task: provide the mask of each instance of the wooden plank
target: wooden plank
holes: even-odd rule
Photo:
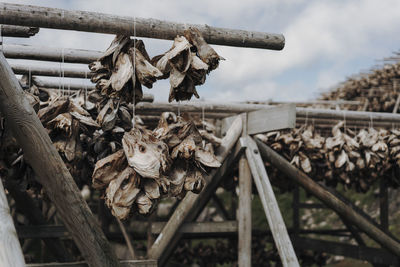
[[[60,62],[62,62],[63,59],[65,63],[79,63],[88,64],[96,60],[104,54],[100,51],[78,49],[60,48],[39,46],[35,46],[16,44],[3,44],[3,52],[6,58],[37,60]]]
[[[358,246],[336,242],[321,240],[305,238],[300,237],[293,240],[296,249],[302,249],[315,251],[319,252],[323,252],[335,255],[340,255],[352,258],[371,262],[371,263],[388,265],[399,266],[399,261],[397,257],[390,253],[382,249],[368,247]]]
[[[382,229],[387,232],[389,231],[389,205],[388,198],[389,196],[388,187],[384,179],[381,179],[380,184],[379,194],[380,210],[380,224]]]
[[[39,32],[39,28],[35,27],[28,27],[12,25],[0,25],[0,36],[5,37],[11,37],[28,38],[35,35]]]
[[[123,260],[125,261],[120,261],[120,266],[123,267],[157,267],[157,262],[154,260]],[[88,265],[87,263],[83,262],[73,262],[71,263],[45,263],[31,264],[25,265],[28,267],[87,267]],[[104,266],[106,265],[101,265]]]
[[[36,179],[41,183],[47,194],[56,207],[60,216],[72,235],[76,244],[83,256],[91,266],[119,266],[116,257],[87,204],[83,199],[78,188],[47,133],[29,102],[26,98],[20,85],[2,53],[0,53],[0,111],[4,116],[9,127],[18,143],[24,151],[24,158],[34,170]],[[47,161],[42,161],[44,157]]]
[[[161,233],[157,238],[149,252],[148,257],[152,259],[159,259],[163,253],[167,246],[169,246],[171,241],[174,237],[180,227],[191,212],[193,207],[199,202],[199,198],[203,197],[205,190],[209,185],[211,181],[221,168],[213,170],[210,175],[205,177],[206,181],[206,187],[198,194],[196,194],[189,192],[179,204]],[[242,129],[242,121],[239,116],[232,125],[231,129],[223,139],[221,145],[218,149],[216,154],[219,161],[224,162],[240,136]]]
[[[19,242],[13,221],[10,212],[7,200],[1,178],[0,181],[0,266],[13,266],[20,267],[25,266],[24,256]]]
[[[397,256],[400,256],[400,243],[377,227],[353,208],[342,200],[314,181],[312,179],[292,165],[284,158],[260,141],[256,140],[257,144],[264,159],[287,175],[287,177],[295,181],[305,189],[316,197],[329,207],[345,218],[359,229],[367,234],[367,235]]]
[[[246,156],[248,161],[252,176],[256,185],[267,219],[270,228],[272,232],[273,238],[282,262],[282,266],[300,266],[290,239],[277,202],[264,165],[255,141],[248,136],[240,138],[246,143]]]
[[[244,267],[251,266],[251,261],[252,255],[251,251],[252,229],[252,222],[251,201],[252,183],[251,174],[247,160],[244,155],[243,155],[239,161],[239,192],[238,215],[238,267]]]
[[[249,135],[271,131],[276,130],[287,129],[295,127],[296,119],[296,104],[287,104],[271,108],[258,110],[248,113],[247,122],[247,131]]]
[[[280,34],[272,34],[252,31],[248,31],[214,27],[206,25],[199,25],[171,22],[154,19],[149,19],[118,16],[95,12],[77,11],[73,11],[62,9],[33,6],[3,3],[0,6],[0,23],[27,26],[34,26],[46,28],[80,31],[115,34],[124,34],[132,36],[143,37],[172,40],[178,35],[182,35],[185,29],[189,27],[196,27],[200,31],[207,43],[221,45],[279,50],[283,49],[285,43],[284,36]]]

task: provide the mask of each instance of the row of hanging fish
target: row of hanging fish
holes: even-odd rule
[[[122,139],[122,148],[102,159],[96,163],[92,178],[93,188],[105,191],[105,198],[107,206],[111,209],[113,215],[121,219],[126,219],[133,210],[141,214],[147,214],[151,212],[161,197],[184,197],[188,191],[199,193],[202,189],[205,181],[203,177],[212,168],[220,167],[220,163],[214,155],[214,148],[220,145],[221,140],[208,131],[202,132],[197,129],[193,121],[177,116],[173,113],[162,113],[158,126],[152,131],[140,126],[133,128],[128,132],[124,133]]]
[[[398,81],[400,77],[400,63],[396,63],[394,64],[389,64],[385,65],[381,68],[373,70],[367,73],[359,75],[360,76],[350,78],[333,90],[323,95],[322,99],[327,100],[348,100],[361,101],[360,105],[347,106],[346,109],[349,109],[363,111],[386,112],[398,112],[398,104],[396,107],[396,101],[398,97],[398,90],[400,85]]]
[[[332,128],[332,135],[328,137],[324,137],[317,133],[312,126],[306,126],[287,132],[271,132],[267,134],[260,134],[255,136],[281,154],[294,165],[314,179],[320,181],[324,181],[327,185],[335,186],[339,183],[343,184],[348,188],[353,188],[360,192],[367,192],[372,184],[380,179],[385,179],[388,184],[394,187],[398,187],[400,183],[398,176],[400,172],[400,131],[396,130],[374,129],[375,128],[362,129],[356,133],[345,126],[344,122],[340,122]],[[276,181],[285,187],[285,179],[275,178]],[[270,176],[282,177],[277,171],[273,169],[274,175]]]
[[[89,64],[89,68],[94,74],[91,79],[102,95],[112,98],[118,98],[131,99],[135,98],[135,103],[141,99],[143,94],[142,85],[151,88],[156,80],[170,78],[170,87],[169,102],[184,100],[190,100],[194,94],[198,99],[199,97],[195,86],[204,84],[207,74],[218,67],[219,61],[224,58],[219,56],[211,46],[207,44],[199,31],[195,28],[190,28],[185,31],[183,36],[177,36],[174,40],[172,47],[166,53],[150,58],[146,50],[142,40],[131,39],[129,36],[121,35],[117,35],[103,55],[96,61]]]

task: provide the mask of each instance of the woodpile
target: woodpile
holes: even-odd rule
[[[360,75],[359,77],[354,78],[350,78],[333,91],[329,92],[322,96],[322,99],[327,100],[357,100],[361,102],[361,104],[357,106],[351,105],[346,106],[346,109],[350,109],[362,111],[385,112],[397,112],[399,105],[396,106],[396,101],[399,95],[400,90],[399,86],[400,72],[400,63],[396,63],[394,64],[388,64],[379,69],[372,70],[370,73]]]
[[[190,100],[194,94],[198,99],[199,97],[195,86],[204,84],[207,74],[218,67],[219,60],[223,58],[218,55],[212,47],[207,44],[199,31],[195,28],[189,28],[184,32],[184,36],[177,36],[174,41],[172,48],[165,53],[154,57],[150,59],[142,40],[133,40],[128,36],[120,35],[116,36],[110,46],[98,60],[88,65],[93,74],[91,81],[95,83],[97,88],[102,96],[106,96],[112,98],[120,98],[131,99],[135,96],[135,102],[139,101],[143,94],[142,85],[150,89],[156,80],[170,78],[170,89],[169,102],[184,100]]]
[[[343,184],[347,188],[353,188],[360,192],[364,192],[368,191],[372,184],[379,179],[385,179],[390,186],[397,187],[400,185],[397,175],[400,171],[400,131],[396,130],[391,130],[368,128],[355,132],[346,127],[343,121],[332,127],[332,133],[329,137],[324,137],[314,130],[313,126],[304,126],[289,132],[271,132],[267,134],[259,134],[255,136],[285,157],[291,163],[307,174],[315,180],[322,181],[331,186],[335,186],[339,183]],[[271,170],[273,174],[274,181],[283,188],[288,187],[284,179],[280,179],[279,173],[275,170]]]

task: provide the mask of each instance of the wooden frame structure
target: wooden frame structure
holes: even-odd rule
[[[238,104],[234,105],[194,103],[180,106],[181,111],[193,113],[205,112],[206,117],[223,118],[221,134],[225,137],[217,155],[223,166],[208,175],[206,186],[199,195],[188,193],[184,199],[178,203],[166,223],[148,222],[148,243],[153,243],[147,252],[150,260],[142,261],[136,260],[119,262],[112,251],[105,235],[97,223],[87,204],[81,196],[69,173],[36,115],[23,96],[21,88],[13,73],[26,74],[27,69],[20,66],[10,67],[4,56],[0,53],[0,107],[27,159],[37,174],[64,222],[65,227],[43,225],[44,219],[36,214],[33,207],[25,212],[38,225],[16,228],[20,238],[44,238],[54,250],[56,256],[63,248],[56,238],[72,236],[87,263],[30,264],[29,266],[90,266],[163,266],[181,238],[187,236],[222,236],[238,234],[239,241],[238,258],[239,266],[251,266],[251,194],[253,178],[271,230],[263,233],[272,235],[278,250],[283,266],[299,266],[295,251],[305,244],[311,249],[323,251],[371,261],[375,264],[399,264],[400,244],[388,231],[387,212],[387,193],[383,184],[381,191],[382,207],[381,228],[340,196],[319,185],[263,144],[249,136],[257,133],[295,127],[296,120],[314,118],[326,123],[345,118],[349,121],[374,121],[375,125],[391,125],[400,123],[400,115],[379,113],[324,110],[297,108],[293,104],[278,107],[262,104]],[[172,39],[186,28],[184,24],[145,19],[120,17],[90,12],[75,11],[0,3],[0,23],[93,32],[134,34],[132,25],[136,25],[137,36],[164,39]],[[347,223],[349,230],[358,241],[360,247],[304,238],[299,235],[313,232],[299,229],[298,210],[302,205],[298,200],[298,190],[294,191],[294,215],[293,229],[286,229],[263,163],[262,156],[339,214]],[[220,223],[194,222],[210,199],[223,210],[214,194],[219,184],[232,170],[231,166],[239,163],[239,190],[240,194],[237,221],[222,210],[227,220]],[[206,41],[212,44],[280,50],[284,45],[284,39],[282,35],[217,28],[207,26],[195,25],[206,37]],[[4,45],[4,55],[10,58],[56,61],[60,59],[60,51],[46,51],[15,45],[10,46]],[[136,114],[142,114],[149,122],[162,111],[177,111],[177,105],[157,103],[139,103]],[[66,62],[87,63],[98,57],[98,51],[76,51],[71,49],[62,51]],[[359,231],[365,232],[387,250],[366,247],[357,235]],[[32,75],[60,76],[60,70],[27,68]],[[27,197],[7,183],[7,188],[13,198],[22,199],[30,203]],[[80,70],[72,70],[63,74],[71,77],[90,78]],[[49,164],[44,168],[37,155],[49,157]],[[68,255],[59,255],[64,260],[68,261]],[[150,239],[153,234],[159,234],[155,240]],[[321,234],[335,231],[314,231]]]

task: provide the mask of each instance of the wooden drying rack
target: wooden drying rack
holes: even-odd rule
[[[223,165],[206,176],[207,185],[199,195],[189,193],[178,204],[166,223],[149,223],[150,233],[159,235],[148,251],[149,260],[139,261],[118,262],[107,239],[80,193],[70,174],[35,113],[24,97],[22,89],[15,75],[29,72],[33,75],[60,76],[60,71],[49,68],[33,68],[8,64],[5,57],[59,62],[62,56],[65,62],[86,64],[98,58],[100,52],[94,51],[70,49],[51,49],[17,45],[4,45],[4,55],[0,53],[0,109],[15,137],[24,152],[24,157],[31,165],[56,208],[66,227],[39,225],[44,219],[37,218],[38,226],[17,228],[20,237],[41,238],[45,240],[71,235],[87,263],[75,263],[33,264],[29,266],[136,266],[163,266],[182,236],[186,234],[210,235],[233,234],[238,233],[239,243],[238,258],[239,266],[251,266],[251,200],[252,176],[256,185],[275,243],[284,266],[299,266],[294,248],[301,248],[305,243],[310,248],[317,251],[323,246],[330,252],[366,260],[376,263],[398,263],[400,244],[387,230],[387,225],[378,226],[339,195],[317,184],[270,149],[250,136],[257,133],[295,127],[296,118],[340,119],[344,113],[340,111],[296,108],[294,104],[277,106],[254,104],[228,104],[194,103],[179,105],[182,112],[197,113],[204,109],[205,116],[221,119],[221,133],[225,136],[220,156],[223,160]],[[188,25],[151,19],[128,18],[98,13],[0,3],[0,23],[31,27],[38,27],[114,34],[118,33],[133,35],[133,24],[136,23],[136,36],[171,40],[190,26],[198,28],[209,44],[280,50],[284,47],[284,35],[218,28],[205,25]],[[292,240],[284,223],[265,169],[262,157],[268,160],[307,190],[318,197],[324,204],[338,213],[346,220],[349,229],[355,237],[361,230],[387,250],[364,247],[361,239],[359,247],[330,242],[301,238],[298,234],[312,232],[299,229],[298,210],[303,205],[294,197],[294,228],[289,231],[292,235]],[[233,165],[239,163],[239,189],[241,193],[239,200],[237,221],[231,220],[219,223],[192,222],[211,199],[218,204],[215,192],[220,182],[231,173]],[[387,123],[400,123],[400,115],[365,112],[346,112],[346,120],[372,120]],[[158,103],[140,103],[135,110],[149,121],[164,111],[177,111],[177,105]],[[72,69],[64,72],[70,77],[90,78],[84,69]],[[15,237],[6,241],[11,245],[19,245],[12,225],[10,235]],[[1,208],[8,209],[7,202],[0,201]],[[58,243],[53,243],[52,250],[57,251]],[[18,252],[8,257],[23,257]],[[14,259],[0,257],[0,262]],[[26,208],[28,216],[34,209]],[[12,190],[12,185],[6,182],[7,186]],[[30,203],[26,197],[23,203]],[[6,242],[1,235],[0,242]],[[6,218],[8,213],[0,213]],[[46,158],[45,166],[42,158]]]

